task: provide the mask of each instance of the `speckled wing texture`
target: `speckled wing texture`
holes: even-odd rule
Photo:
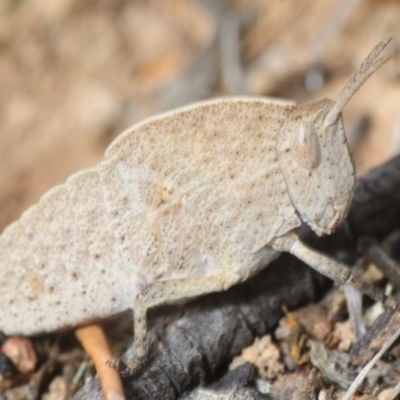
[[[54,188],[44,195],[38,204],[27,210],[18,221],[9,226],[0,237],[0,297],[2,304],[0,311],[0,329],[7,334],[33,334],[77,325],[114,314],[132,307],[141,285],[157,280],[214,275],[218,269],[231,268],[244,278],[255,271],[261,259],[254,254],[279,234],[291,229],[298,221],[279,170],[275,146],[276,136],[283,121],[294,107],[294,103],[266,99],[238,98],[205,102],[149,119],[125,132],[109,147],[104,160],[95,168],[80,172],[70,177],[65,184]],[[277,253],[271,249],[266,258],[273,259]]]
[[[4,302],[0,312],[0,329],[7,334],[33,334],[77,325],[87,321],[115,314],[132,306],[137,290],[138,279],[132,273],[132,269],[125,264],[112,262],[114,242],[114,236],[110,225],[110,218],[107,214],[98,172],[94,170],[87,170],[72,176],[65,185],[56,187],[43,196],[39,204],[32,207],[23,214],[20,220],[9,226],[3,233],[0,239],[0,259],[2,271],[0,275],[0,297]]]
[[[148,120],[123,133],[107,150],[106,159],[116,164],[114,170],[120,170],[120,176],[131,177],[130,169],[142,165],[159,176],[158,186],[142,188],[150,200],[165,186],[169,186],[174,193],[178,193],[184,206],[197,216],[199,226],[208,221],[218,227],[240,249],[248,253],[256,252],[269,243],[274,237],[299,225],[277,162],[276,139],[280,126],[295,106],[293,102],[286,102],[273,99],[250,98],[222,99],[198,104]],[[123,185],[122,181],[114,190]]]

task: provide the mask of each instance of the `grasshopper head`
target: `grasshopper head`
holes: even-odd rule
[[[307,222],[317,234],[331,234],[346,216],[351,202],[355,181],[355,174],[353,162],[347,145],[341,116],[332,124],[326,125],[329,112],[334,104],[331,100],[322,100],[315,103],[299,106],[289,117],[281,129],[278,141],[279,162],[290,198],[303,221]]]
[[[280,166],[290,198],[300,217],[319,235],[332,233],[346,216],[350,205],[355,183],[355,170],[345,136],[341,111],[347,103],[365,81],[384,63],[392,56],[377,58],[391,39],[387,39],[374,48],[345,86],[334,101],[326,99],[312,103],[297,106],[283,124],[279,132],[277,142],[277,149]]]

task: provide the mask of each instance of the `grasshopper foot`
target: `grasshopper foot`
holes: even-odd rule
[[[120,358],[112,358],[108,360],[107,361],[107,365],[112,368],[118,371],[118,372],[123,378],[131,376],[138,372],[138,371],[144,364],[144,360],[136,360],[127,364],[127,363],[123,362]]]

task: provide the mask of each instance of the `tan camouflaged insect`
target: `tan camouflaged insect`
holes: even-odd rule
[[[105,159],[95,167],[72,175],[65,184],[54,188],[3,232],[0,241],[0,328],[4,333],[29,335],[78,325],[133,308],[136,357],[131,372],[146,355],[146,313],[149,308],[165,302],[227,289],[253,275],[284,251],[292,253],[322,273],[341,284],[351,283],[373,297],[380,298],[380,293],[352,277],[348,268],[307,247],[299,240],[297,229],[303,219],[317,234],[330,234],[345,218],[351,201],[355,180],[353,163],[346,143],[341,111],[360,87],[390,56],[377,58],[390,40],[384,40],[373,50],[334,101],[327,99],[300,106],[290,101],[265,98],[224,98],[196,104],[148,119],[122,133],[106,151]]]

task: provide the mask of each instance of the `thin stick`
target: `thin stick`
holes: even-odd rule
[[[112,355],[106,338],[103,329],[96,324],[80,327],[75,330],[75,334],[85,350],[91,358],[94,364],[100,380],[104,397],[107,400],[124,400],[125,398],[122,384],[120,376],[117,371],[111,368],[107,365],[107,361],[112,358]]]
[[[375,355],[365,366],[358,375],[348,390],[343,397],[342,400],[351,400],[351,398],[355,393],[358,388],[368,373],[376,363],[393,343],[395,342],[400,335],[400,327],[389,339]]]

